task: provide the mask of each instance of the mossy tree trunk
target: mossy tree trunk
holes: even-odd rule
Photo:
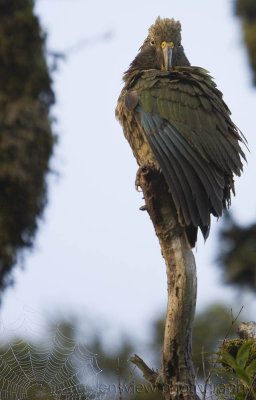
[[[50,108],[54,101],[54,95],[51,88],[51,80],[46,62],[45,51],[45,35],[42,33],[38,19],[33,12],[33,0],[0,0],[0,36],[1,40],[0,51],[0,290],[6,285],[6,278],[15,263],[21,250],[32,246],[38,223],[38,219],[42,214],[47,198],[47,194],[45,177],[49,169],[49,160],[52,153],[55,140],[51,130]]]

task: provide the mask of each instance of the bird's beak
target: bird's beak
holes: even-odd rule
[[[172,60],[174,44],[173,42],[162,42],[161,46],[163,51],[163,61],[164,59],[163,65],[163,69],[167,71],[171,71],[169,70],[173,69],[172,64]]]

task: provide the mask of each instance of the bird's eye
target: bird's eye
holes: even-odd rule
[[[181,47],[181,42],[178,42],[177,45],[179,47]]]
[[[155,41],[153,40],[151,40],[150,43],[152,46],[155,45]]]

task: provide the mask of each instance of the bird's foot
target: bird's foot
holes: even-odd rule
[[[139,167],[139,168],[136,175],[135,183],[135,187],[137,191],[142,191],[138,188],[142,187],[140,185],[140,179],[142,171],[142,168],[144,167]]]
[[[135,186],[136,190],[140,192],[139,187],[141,187],[140,181],[141,179],[141,175],[142,175],[146,173],[150,170],[154,170],[159,172],[159,173],[161,172],[159,166],[153,161],[148,160],[148,161],[141,165],[138,170],[136,175]]]

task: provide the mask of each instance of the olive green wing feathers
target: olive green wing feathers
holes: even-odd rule
[[[176,208],[182,215],[186,225],[200,226],[205,237],[210,223],[210,213],[220,217],[223,209],[230,203],[230,192],[233,188],[233,174],[240,175],[242,168],[241,157],[245,159],[245,155],[239,145],[239,141],[245,141],[230,118],[230,112],[215,84],[206,71],[197,67],[177,67],[175,71],[167,72],[152,70],[146,71],[131,84],[126,96],[125,101],[127,108],[134,111],[138,123],[142,127],[149,145],[162,171],[169,186]]]

